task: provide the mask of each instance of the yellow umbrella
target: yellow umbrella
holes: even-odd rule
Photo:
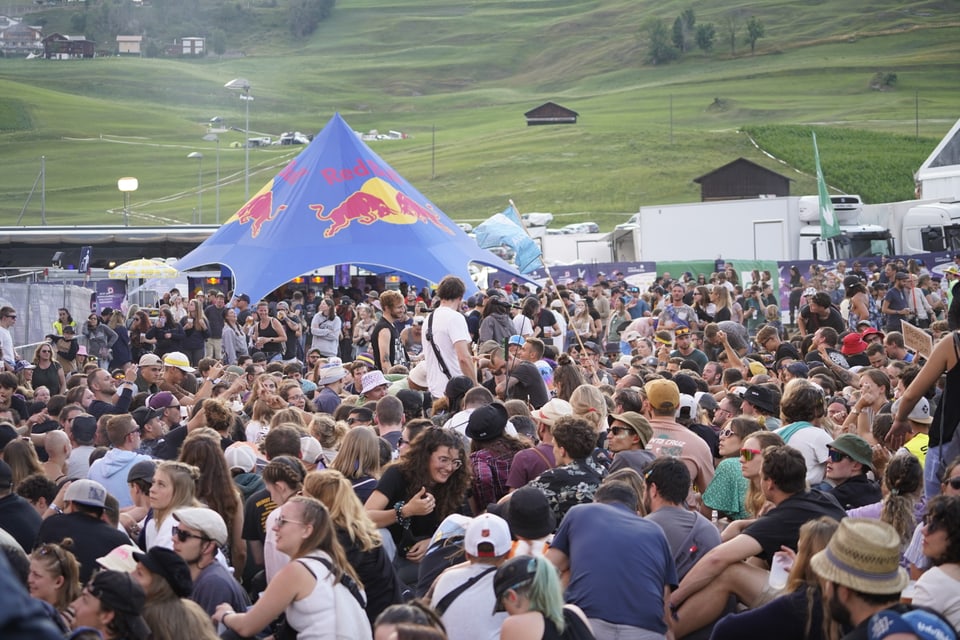
[[[109,271],[108,276],[112,279],[142,279],[170,277],[175,277],[178,273],[177,269],[159,260],[141,258],[129,261],[120,265]]]

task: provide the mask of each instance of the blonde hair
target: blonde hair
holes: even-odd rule
[[[349,479],[359,479],[369,476],[379,479],[381,471],[379,438],[373,428],[364,426],[359,426],[347,431],[341,442],[340,448],[330,467]]]
[[[304,482],[304,493],[322,502],[327,508],[335,526],[346,531],[352,541],[358,546],[361,551],[366,552],[381,546],[382,540],[378,530],[354,491],[351,483],[341,472],[331,469],[309,472]]]
[[[156,474],[162,472],[169,478],[173,490],[170,504],[163,508],[157,509],[154,514],[154,521],[159,529],[165,518],[178,508],[192,506],[199,506],[196,496],[196,488],[197,482],[200,478],[200,470],[195,466],[180,461],[165,461],[158,464],[154,474],[156,483]]]
[[[598,433],[606,428],[607,422],[607,405],[604,395],[594,385],[584,384],[578,387],[572,392],[569,402],[573,410],[573,416],[584,419]]]

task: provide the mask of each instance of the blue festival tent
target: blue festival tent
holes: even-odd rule
[[[472,262],[491,267],[525,280],[513,267],[487,250],[480,249],[477,243],[376,154],[351,129],[337,113],[311,143],[202,244],[175,264],[180,272],[205,265],[219,264],[228,267],[234,274],[235,291],[248,294],[254,302],[294,278],[320,268],[348,263],[375,273],[400,272],[434,283],[451,274],[462,278],[470,291],[475,290],[468,265]]]

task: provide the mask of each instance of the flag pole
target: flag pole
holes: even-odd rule
[[[547,282],[557,294],[558,299],[562,301],[559,295],[557,286],[546,263],[543,259],[542,250],[541,251],[541,262],[547,275]],[[517,207],[512,199],[507,200],[516,213],[523,230],[532,241],[533,239]],[[566,305],[561,304],[562,313],[567,323],[568,329],[571,324],[571,318]],[[575,331],[573,333],[582,352],[585,348],[581,336]],[[564,335],[564,343],[566,339]]]

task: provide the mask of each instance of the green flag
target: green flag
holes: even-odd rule
[[[837,218],[833,208],[832,202],[828,193],[826,184],[821,167],[815,132],[812,132],[818,188],[820,220],[821,226],[821,237],[825,239],[840,235],[840,230]]]

